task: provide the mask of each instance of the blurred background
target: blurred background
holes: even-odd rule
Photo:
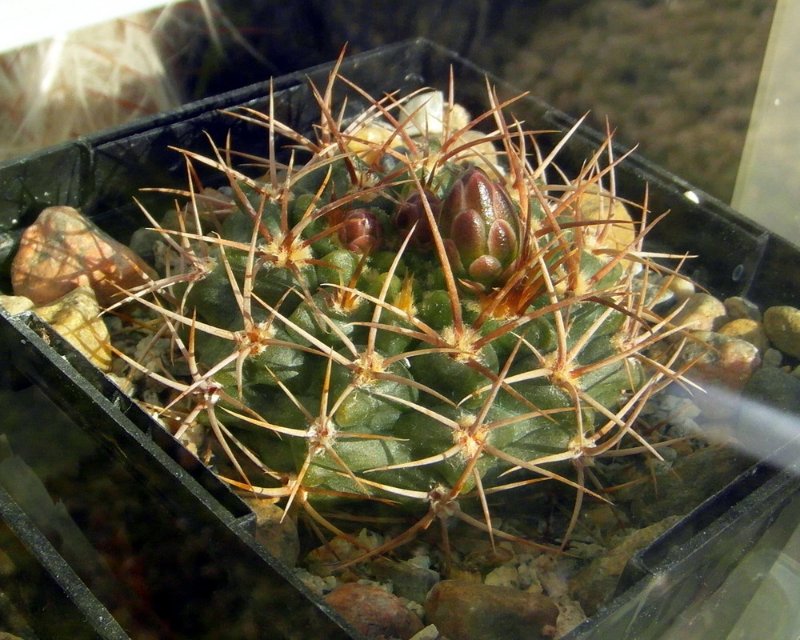
[[[765,61],[797,63],[793,48],[780,57],[778,26],[800,27],[799,4],[790,0],[728,0],[711,4],[700,0],[430,0],[424,3],[380,0],[296,1],[194,0],[166,3],[155,0],[122,0],[114,2],[28,0],[22,8],[3,2],[0,14],[0,158],[10,159],[83,134],[336,58],[344,44],[354,53],[415,36],[424,36],[454,50],[485,69],[575,116],[589,111],[591,125],[603,129],[607,118],[624,144],[638,144],[642,155],[774,228],[776,218],[788,221],[781,234],[800,240],[797,217],[784,203],[800,200],[795,154],[794,119],[779,121],[777,116],[787,112],[791,96],[758,96],[785,87],[781,70],[766,75]],[[752,135],[764,122],[773,123],[764,146],[753,143]],[[765,201],[778,190],[789,189],[788,199],[769,206]],[[787,159],[775,162],[776,146],[787,147]],[[66,17],[56,17],[59,6],[69,5]]]

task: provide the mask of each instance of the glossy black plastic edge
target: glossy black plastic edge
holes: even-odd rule
[[[127,424],[134,426],[170,458],[205,491],[200,497],[209,496],[209,505],[213,503],[224,510],[225,517],[234,519],[240,527],[251,533],[255,531],[255,517],[250,508],[204,464],[161,426],[82,354],[75,349],[46,323],[33,314],[25,313],[15,317],[11,322],[17,328],[24,326],[39,336],[46,336],[46,345],[56,351],[72,369],[118,412],[125,418]],[[179,482],[185,482],[185,478],[179,477]]]
[[[625,567],[614,598],[589,619],[564,636],[562,640],[603,640],[610,637],[620,640],[637,640],[641,638],[657,638],[687,606],[718,588],[728,576],[728,572],[758,541],[788,503],[800,493],[800,436],[741,475],[723,490],[709,498],[647,547],[636,554]],[[739,597],[744,600],[757,589],[758,581],[741,585]],[[723,560],[729,569],[720,572],[714,564]]]
[[[41,585],[43,577],[48,592],[47,597],[69,602],[70,606],[53,611],[47,607],[34,618],[28,621],[35,632],[43,638],[53,637],[54,629],[70,627],[71,637],[77,640],[127,640],[128,636],[111,615],[37,527],[4,489],[0,486],[0,518],[14,539],[5,538],[6,544],[15,548],[3,550],[25,561],[14,563],[20,573],[19,580],[34,581]]]

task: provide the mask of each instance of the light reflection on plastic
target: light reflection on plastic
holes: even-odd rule
[[[688,190],[684,192],[684,197],[685,197],[692,202],[696,204],[700,204],[700,199],[697,193],[691,190]]]
[[[781,447],[794,440],[800,440],[800,415],[782,410],[773,406],[749,398],[724,387],[703,383],[706,397],[701,400],[703,404],[715,403],[720,406],[733,408],[732,417],[724,422],[724,426],[715,430],[716,437],[724,440],[723,444],[736,448],[755,460],[761,460],[775,455]],[[800,473],[800,463],[793,457],[789,459],[770,460],[773,464],[780,462],[782,467],[791,467],[792,471]]]

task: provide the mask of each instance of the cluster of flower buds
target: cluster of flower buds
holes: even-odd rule
[[[448,259],[456,275],[487,287],[501,283],[519,253],[519,224],[517,211],[504,187],[490,179],[481,168],[473,166],[467,169],[453,185],[443,201],[427,189],[413,193],[399,206],[391,221],[404,237],[411,232],[410,246],[420,250],[431,250],[434,245],[434,233],[430,223],[431,217],[435,220],[443,241]]]

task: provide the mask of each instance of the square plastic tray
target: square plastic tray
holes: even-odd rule
[[[4,406],[46,407],[2,426],[12,453],[37,472],[42,484],[68,487],[63,495],[50,496],[67,504],[83,548],[96,566],[88,572],[80,554],[65,547],[60,535],[46,535],[48,519],[36,520],[23,508],[26,526],[18,526],[24,494],[0,495],[4,524],[75,607],[74,615],[99,637],[117,638],[121,632],[136,636],[136,620],[159,638],[210,638],[235,631],[236,638],[269,637],[358,637],[252,539],[253,516],[244,504],[101,374],[34,317],[26,314],[10,318],[0,313],[0,354],[7,367],[0,377]],[[131,196],[147,201],[153,196],[140,188],[179,185],[186,175],[182,157],[169,146],[208,153],[208,136],[220,141],[229,130],[235,147],[249,153],[264,153],[265,133],[219,112],[240,105],[266,109],[269,82],[197,102],[174,112],[38,153],[0,167],[0,262],[6,270],[17,237],[43,207],[58,203],[79,207],[102,227],[124,240],[142,222]],[[649,236],[650,248],[696,255],[688,274],[718,296],[745,295],[760,305],[800,303],[800,288],[786,278],[800,268],[800,251],[686,182],[633,153],[617,172],[618,191],[625,197],[640,201],[647,185],[651,210],[672,212]],[[675,559],[705,553],[711,566],[733,530],[742,531],[737,543],[745,549],[775,514],[775,496],[797,491],[793,477],[781,473],[774,461],[761,463],[720,494],[714,496],[632,561],[623,577],[617,602],[580,627],[571,638],[646,637],[622,634],[645,621],[663,621],[676,614],[696,580],[693,565]],[[346,59],[341,73],[376,96],[428,86],[445,88],[452,68],[458,100],[475,114],[485,110],[485,73],[467,61],[425,40],[414,40]],[[274,80],[275,115],[297,128],[309,128],[316,117],[307,80],[324,85],[330,64]],[[529,96],[514,105],[515,115],[537,129],[565,131],[575,120]],[[601,138],[585,130],[571,140],[560,160],[567,170],[578,168]],[[93,509],[107,504],[108,476],[131,508],[105,511],[106,527],[92,528]],[[106,529],[117,526],[132,576],[115,566]],[[51,478],[52,446],[67,463],[62,486]],[[112,613],[124,630],[86,619],[104,608]],[[44,560],[55,553],[76,575],[68,576]],[[661,584],[685,585],[686,591],[646,587],[656,576]],[[73,434],[67,438],[43,427],[55,424]],[[497,81],[501,94],[509,96],[517,92]],[[34,422],[38,428],[29,430],[7,426]],[[350,108],[357,110],[363,102],[351,95]]]

